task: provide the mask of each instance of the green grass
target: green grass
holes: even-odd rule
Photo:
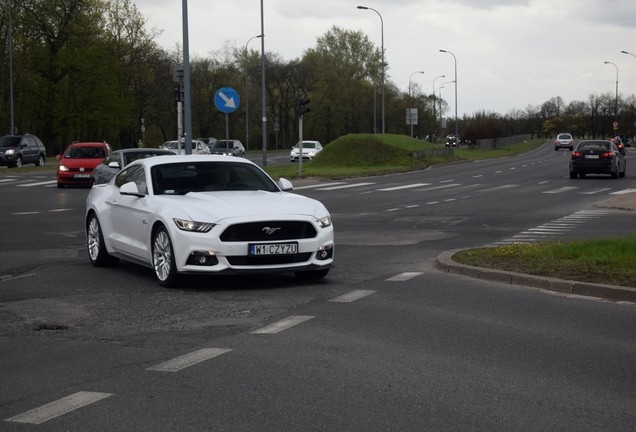
[[[579,240],[568,242],[547,242],[531,244],[514,244],[497,247],[465,250],[454,255],[453,259],[457,262],[465,264],[496,269],[564,279],[623,286],[636,287],[636,234],[626,237],[595,240]]]

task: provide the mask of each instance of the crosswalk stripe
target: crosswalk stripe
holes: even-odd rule
[[[432,184],[430,183],[414,183],[416,184],[411,184],[405,185],[386,188],[378,189],[378,191],[392,191],[406,189],[419,187],[424,186],[428,186]]]
[[[334,298],[328,301],[333,302],[348,303],[362,298],[370,295],[376,292],[375,290],[355,290],[350,292]]]
[[[351,188],[364,186],[376,184],[372,182],[367,182],[365,183],[358,183],[339,185],[340,186],[324,187],[319,188],[316,190],[325,191],[337,190],[342,189]]]

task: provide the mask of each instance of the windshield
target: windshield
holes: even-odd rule
[[[103,159],[107,156],[103,147],[97,147],[93,146],[89,147],[81,147],[68,147],[63,157],[71,159],[94,159],[99,158]]]
[[[244,190],[261,190],[269,192],[280,192],[279,188],[266,173],[256,166],[245,163],[219,162],[180,162],[174,163],[157,165],[152,168],[151,172],[155,194],[176,195],[184,195],[191,192],[231,191]]]
[[[213,148],[229,148],[233,147],[233,142],[231,141],[216,141],[213,146]]]
[[[16,147],[19,145],[20,141],[20,137],[1,137],[0,140],[0,147]]]

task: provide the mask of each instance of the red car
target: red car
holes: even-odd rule
[[[61,188],[67,186],[91,186],[91,179],[94,168],[98,165],[110,154],[111,150],[110,146],[106,143],[94,142],[73,142],[65,151],[62,155],[56,155],[60,162],[57,172],[57,186]]]

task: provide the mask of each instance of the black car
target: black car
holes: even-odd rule
[[[233,139],[228,140],[222,139],[224,140],[216,140],[213,144],[209,145],[209,147],[211,154],[215,154],[230,155],[238,157],[245,157],[245,148],[239,140]]]
[[[570,167],[570,178],[574,179],[578,177],[584,178],[586,174],[610,174],[612,178],[624,177],[626,172],[626,162],[624,156],[613,142],[605,140],[589,140],[587,141],[581,141],[571,154]]]
[[[20,167],[24,164],[28,164],[32,163],[38,166],[44,166],[46,159],[46,148],[40,139],[34,135],[28,134],[22,135],[9,135],[0,137],[0,166],[16,167]]]
[[[91,185],[106,183],[118,172],[124,167],[135,160],[162,155],[175,155],[177,152],[168,149],[146,148],[127,148],[113,151],[105,158],[103,162],[95,167],[92,174]]]

